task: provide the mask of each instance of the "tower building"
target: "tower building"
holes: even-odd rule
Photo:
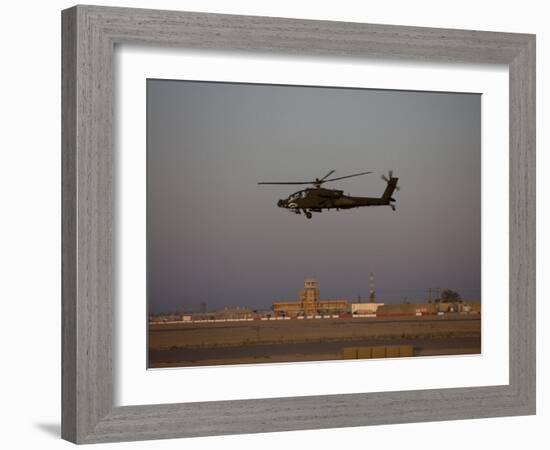
[[[272,308],[276,316],[290,316],[328,314],[338,314],[348,312],[349,308],[349,304],[347,300],[343,299],[333,299],[321,300],[319,291],[316,280],[308,277],[304,282],[304,288],[299,292],[298,301],[278,301],[273,303]]]

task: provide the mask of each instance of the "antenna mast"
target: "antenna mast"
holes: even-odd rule
[[[369,299],[374,302],[376,294],[375,291],[374,277],[373,272],[370,272],[369,279]]]

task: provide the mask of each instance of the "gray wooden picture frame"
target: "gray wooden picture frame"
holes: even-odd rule
[[[88,6],[77,6],[62,11],[62,438],[77,443],[87,443],[358,426],[381,424],[535,414],[535,35],[303,20]],[[361,58],[369,57],[508,65],[509,71],[509,156],[510,179],[509,384],[497,386],[226,401],[114,407],[113,398],[113,325],[114,303],[113,222],[113,55],[115,44],[134,43],[176,47]]]

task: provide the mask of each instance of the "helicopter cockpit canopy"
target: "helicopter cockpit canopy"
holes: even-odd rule
[[[298,191],[290,195],[288,199],[289,201],[293,201],[298,199],[305,198],[306,194],[306,190],[300,190],[302,191]]]

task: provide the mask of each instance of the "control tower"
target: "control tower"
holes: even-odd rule
[[[302,309],[305,313],[311,314],[316,312],[318,308],[318,304],[320,295],[319,290],[317,287],[317,282],[315,279],[307,278],[304,282],[304,289],[299,292],[299,302],[301,303]]]
[[[298,301],[281,301],[273,302],[272,309],[277,316],[304,316],[308,318],[321,314],[325,315],[338,314],[349,312],[349,305],[346,299],[320,300],[320,293],[315,279],[307,278],[304,282],[304,287],[299,293]]]

